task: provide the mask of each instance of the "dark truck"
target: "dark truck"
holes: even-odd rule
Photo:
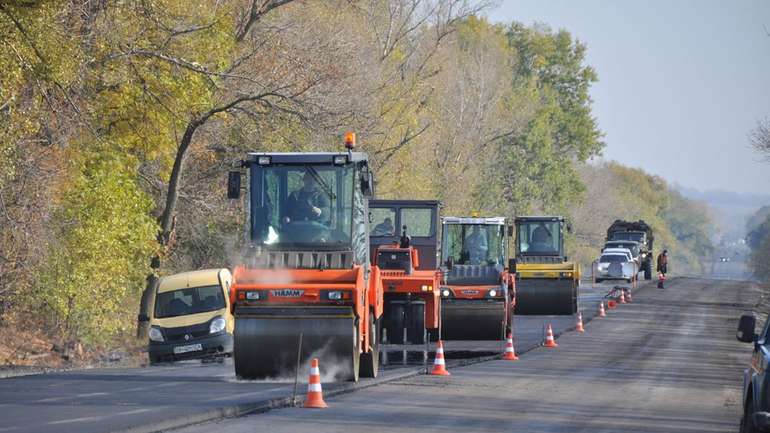
[[[653,258],[653,246],[654,238],[652,228],[642,220],[633,222],[617,220],[608,228],[606,241],[634,241],[639,243],[640,249],[640,270],[644,272],[644,276],[645,280],[652,280]]]
[[[754,344],[752,359],[749,368],[744,371],[743,392],[743,414],[740,426],[740,433],[770,432],[770,390],[768,383],[770,376],[766,374],[770,364],[770,317],[765,323],[759,334],[756,333],[756,324],[757,318],[754,313],[741,315],[736,336],[739,341]]]

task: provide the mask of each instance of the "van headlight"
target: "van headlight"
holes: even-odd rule
[[[495,289],[491,289],[489,292],[489,296],[492,297],[498,296],[497,295],[498,292]]]
[[[152,326],[149,331],[149,339],[152,341],[158,342],[162,342],[165,340],[161,331],[158,327]]]
[[[226,326],[226,322],[225,319],[220,316],[217,317],[211,321],[210,328],[210,333],[213,334],[218,333],[224,330]]]

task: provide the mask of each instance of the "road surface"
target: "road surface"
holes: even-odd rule
[[[498,360],[455,369],[450,377],[419,376],[328,399],[330,410],[284,409],[253,416],[196,426],[181,431],[188,433],[223,431],[230,433],[262,431],[299,433],[376,431],[381,432],[590,432],[594,433],[647,432],[674,433],[737,432],[740,413],[741,372],[750,359],[750,348],[737,342],[734,336],[739,313],[753,306],[758,294],[747,283],[688,279],[671,281],[666,291],[646,286],[636,294],[633,304],[622,306],[607,317],[591,321],[585,334],[567,333],[558,340],[559,349],[533,349],[514,363]]]
[[[369,429],[376,431],[582,431],[735,431],[739,413],[737,397],[741,382],[740,373],[748,358],[750,349],[734,341],[735,324],[740,311],[752,308],[757,290],[744,290],[748,283],[686,279],[673,281],[665,292],[646,285],[635,293],[634,303],[609,312],[609,316],[587,323],[587,334],[575,334],[573,317],[516,317],[516,349],[523,354],[519,362],[489,361],[458,368],[458,361],[499,353],[500,342],[446,342],[451,378],[438,378],[419,375],[424,361],[430,362],[433,352],[423,353],[421,347],[385,347],[389,364],[377,382],[392,380],[374,387],[375,381],[362,380],[356,392],[326,397],[332,408],[321,412],[289,408],[192,427],[189,431],[342,431]],[[151,431],[267,409],[292,395],[293,380],[243,382],[235,379],[231,363],[223,365],[190,362],[152,368],[92,370],[0,379],[0,431],[50,432],[66,430],[86,433],[128,430]],[[611,286],[583,287],[580,304],[587,322],[596,312],[599,299]],[[544,323],[553,323],[560,346],[556,351],[539,348]],[[350,384],[323,382],[326,395],[348,388]],[[307,377],[302,374],[298,392],[303,395]]]

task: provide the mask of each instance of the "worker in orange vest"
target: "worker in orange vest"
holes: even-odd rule
[[[663,252],[658,255],[657,260],[657,270],[659,275],[658,288],[664,289],[664,283],[666,278],[667,270],[667,250],[664,249]]]

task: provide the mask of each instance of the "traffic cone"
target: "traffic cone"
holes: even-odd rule
[[[553,348],[559,347],[558,346],[558,345],[555,341],[553,334],[552,328],[550,322],[547,327],[546,336],[545,340],[543,344],[544,347]]]
[[[618,302],[620,304],[625,304],[627,303],[625,297],[624,292],[625,294],[625,290],[621,289],[620,292],[620,296]]]
[[[328,408],[327,404],[323,401],[321,382],[319,366],[319,362],[317,358],[311,359],[311,368],[309,377],[308,388],[306,399],[304,406],[306,408]]]
[[[581,333],[585,332],[582,319],[582,313],[578,312],[577,317],[576,327],[575,329],[576,331]]]
[[[506,343],[506,347],[505,352],[503,358],[505,360],[509,360],[514,361],[520,359],[516,356],[513,344],[512,336],[510,331],[507,336]]]
[[[450,374],[445,367],[445,363],[443,345],[443,341],[439,340],[437,345],[433,369],[431,372],[432,375],[449,376]]]
[[[598,317],[606,317],[606,314],[603,301],[600,301],[599,308]]]

